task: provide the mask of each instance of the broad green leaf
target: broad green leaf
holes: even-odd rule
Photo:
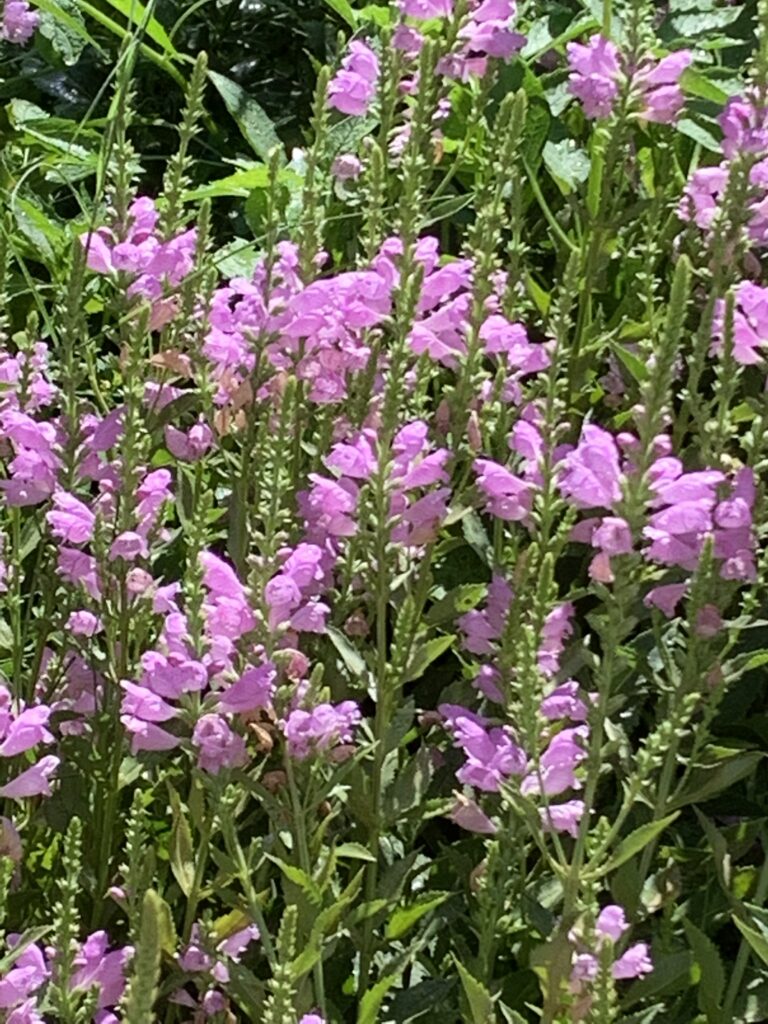
[[[677,131],[693,140],[710,152],[721,152],[722,147],[718,138],[699,123],[689,118],[681,118],[675,125]]]
[[[228,110],[238,125],[243,136],[258,156],[266,162],[275,148],[284,149],[271,120],[261,107],[240,85],[223,75],[209,70],[208,76],[222,98]]]
[[[429,665],[452,647],[456,638],[455,633],[451,635],[436,637],[424,643],[417,642],[417,649],[408,668],[405,678],[405,682],[411,682],[421,678]]]
[[[90,34],[79,10],[75,14],[71,13],[55,0],[35,0],[35,7],[41,11],[54,17],[58,23],[72,35],[79,36],[84,42],[93,46],[96,51],[103,56],[105,52]]]
[[[725,9],[721,8],[716,10],[707,11],[700,11],[696,13],[675,15],[671,20],[671,24],[680,37],[684,39],[695,38],[709,34],[716,30],[724,28],[738,19],[742,12],[742,6],[736,6]]]
[[[164,27],[153,14],[148,16],[147,8],[138,0],[106,0],[109,4],[129,21],[141,28],[145,35],[160,46],[169,56],[178,57],[179,55]]]
[[[768,965],[768,938],[742,920],[737,914],[732,914],[732,920],[741,933],[753,952],[764,964]]]
[[[365,847],[358,843],[352,842],[340,844],[334,849],[338,858],[345,859],[360,860],[375,863],[377,858]]]
[[[454,955],[454,959],[469,1006],[473,1024],[496,1024],[497,1019],[493,1002],[490,994],[487,990],[463,965]]]
[[[313,879],[300,868],[294,865],[289,864],[280,858],[270,854],[266,854],[267,858],[278,866],[287,879],[300,888],[312,900],[316,901],[320,899],[321,895],[316,884]]]
[[[648,368],[646,362],[626,348],[614,342],[612,349],[616,356],[628,371],[635,381],[639,383],[645,382],[648,378]]]
[[[31,245],[33,258],[40,259],[44,262],[53,263],[63,243],[63,234],[61,228],[54,224],[41,210],[26,199],[16,196],[10,204],[19,231]]]
[[[350,641],[341,631],[330,625],[326,630],[327,634],[347,668],[356,680],[362,679],[367,673],[367,667],[363,658]]]
[[[744,778],[752,774],[758,764],[765,755],[760,751],[732,752],[733,756],[727,760],[711,767],[695,768],[683,791],[673,798],[671,806],[677,808],[690,804],[703,802],[712,798]]]
[[[604,874],[610,873],[641,851],[652,842],[679,817],[679,811],[659,820],[650,822],[640,827],[634,831],[621,842],[603,869]]]
[[[332,157],[344,152],[356,152],[360,143],[365,137],[370,135],[380,123],[378,117],[369,115],[361,117],[348,117],[331,126],[327,134],[327,147],[328,155]]]
[[[422,918],[445,902],[452,895],[447,892],[434,894],[430,893],[419,898],[408,906],[396,909],[391,916],[387,924],[386,937],[391,940],[399,939],[404,935]]]
[[[679,80],[680,85],[685,93],[708,100],[720,106],[726,103],[730,96],[701,72],[689,67],[684,71]]]
[[[76,64],[88,42],[88,35],[83,17],[74,0],[58,0],[59,7],[69,16],[66,20],[49,11],[42,11],[38,31],[40,35],[46,39],[65,65],[70,66]]]
[[[348,0],[324,0],[325,4],[345,21],[350,28],[355,29],[357,26],[358,15],[352,8]]]
[[[374,4],[369,4],[359,10],[358,14],[361,20],[372,22],[380,27],[387,27],[392,24],[392,12],[390,8],[377,6]]]
[[[563,194],[567,195],[588,179],[590,171],[590,158],[584,150],[577,147],[572,139],[565,139],[556,143],[549,141],[545,144],[542,153],[544,164]]]
[[[684,918],[683,923],[685,931],[696,961],[700,969],[700,977],[698,991],[700,1007],[712,1024],[718,1024],[718,1010],[725,986],[725,972],[721,958],[715,944],[691,921]]]
[[[269,185],[269,172],[266,165],[262,165],[240,170],[223,178],[217,179],[204,186],[189,191],[184,194],[184,200],[188,202],[209,198],[215,198],[227,196],[234,196],[246,198],[256,189],[267,189]],[[286,168],[281,170],[278,177],[277,181],[291,187],[298,187],[302,181],[299,176]]]
[[[377,1024],[379,1011],[382,1003],[387,994],[399,979],[401,971],[384,977],[365,992],[361,1000],[357,1018],[357,1024]]]
[[[651,957],[654,964],[653,972],[632,984],[621,1003],[622,1009],[629,1009],[639,1002],[653,996],[687,990],[691,987],[691,970],[693,963],[693,956],[688,950],[676,953],[668,953],[658,956],[652,952]]]

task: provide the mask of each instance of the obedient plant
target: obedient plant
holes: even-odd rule
[[[728,39],[677,39],[673,15],[696,5],[592,4],[566,22],[547,4],[504,0],[405,0],[360,11],[328,3],[357,30],[318,78],[311,128],[293,156],[255,139],[261,160],[196,189],[198,141],[215,127],[206,109],[207,55],[188,65],[187,104],[162,192],[147,194],[134,144],[134,62],[168,38],[152,6],[135,13],[113,76],[111,105],[88,189],[65,177],[79,208],[58,222],[54,254],[23,142],[14,137],[3,160],[7,216],[0,241],[0,921],[0,1012],[9,1024],[259,1020],[275,1024],[393,1021],[706,1022],[761,1021],[768,1013],[768,858],[764,808],[764,682],[768,293],[761,263],[768,221],[768,8],[759,4],[757,45],[739,81],[721,72]],[[0,33],[8,44],[34,43],[35,32],[107,17],[89,6],[5,2]],[[244,197],[253,239],[217,248],[215,205],[224,196]],[[245,93],[235,115],[252,144],[260,128]],[[714,26],[726,9],[702,4]]]

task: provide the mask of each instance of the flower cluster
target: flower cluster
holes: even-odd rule
[[[568,44],[569,76],[569,90],[582,104],[586,117],[603,118],[611,114],[625,82],[629,83],[629,103],[635,108],[638,116],[647,121],[669,123],[676,120],[684,104],[684,98],[679,83],[682,74],[692,61],[692,53],[687,50],[677,51],[659,60],[647,54],[635,67],[628,67],[616,44],[597,34],[585,44],[573,42]]]
[[[764,248],[768,243],[768,117],[763,100],[756,92],[750,91],[743,96],[732,97],[718,119],[724,136],[722,143],[724,159],[717,165],[698,168],[690,176],[678,208],[678,215],[682,220],[693,223],[711,237],[720,221],[724,200],[734,172],[740,167],[746,167],[749,187],[739,208],[730,214],[740,217],[750,244],[757,248]]]
[[[39,24],[40,16],[31,9],[27,0],[4,0],[2,15],[0,22],[0,39],[15,44],[24,44],[31,38]]]
[[[134,953],[132,946],[110,948],[108,936],[103,930],[91,934],[77,949],[74,959],[74,969],[69,982],[69,990],[82,995],[95,989],[97,993],[96,1010],[92,1019],[95,1024],[118,1024],[119,1019],[114,1012],[121,999],[125,986],[125,970]],[[8,1012],[7,1020],[13,1024],[44,1024],[38,1006],[39,1000],[49,982],[56,981],[58,952],[51,948],[44,948],[34,942],[27,945],[13,960],[12,965],[0,979],[0,1007]],[[12,934],[7,937],[8,947],[13,950],[22,936]]]

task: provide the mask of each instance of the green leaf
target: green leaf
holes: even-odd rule
[[[357,1018],[357,1024],[378,1024],[378,1012],[385,997],[398,980],[401,972],[386,976],[366,991],[361,1000]]]
[[[173,818],[173,822],[171,834],[170,863],[172,871],[184,895],[188,898],[194,886],[195,870],[195,862],[191,830],[183,811],[179,795],[173,788],[169,786],[170,799]]]
[[[390,940],[395,940],[400,938],[404,935],[421,919],[446,901],[452,895],[447,892],[425,894],[408,906],[396,909],[391,916],[387,924],[386,937]]]
[[[176,58],[179,54],[163,26],[153,15],[147,16],[147,8],[138,0],[106,0],[109,4],[129,21],[141,28],[144,34],[157,44],[170,56]]]
[[[51,221],[40,209],[24,198],[15,196],[11,204],[11,208],[19,231],[30,244],[33,258],[40,259],[44,262],[53,263],[57,258],[57,253],[61,250],[63,243],[63,234],[61,229]]]
[[[542,316],[547,316],[551,303],[551,298],[550,293],[546,292],[535,280],[529,273],[525,278],[526,290]]]
[[[228,110],[238,125],[243,136],[253,149],[264,161],[268,161],[271,152],[276,148],[283,148],[272,121],[261,107],[240,85],[223,75],[209,70],[208,76],[222,98]]]
[[[88,34],[85,28],[85,22],[74,0],[59,0],[59,7],[69,15],[66,20],[49,11],[43,10],[40,17],[39,34],[48,41],[55,52],[68,67],[76,64],[88,42]]]
[[[698,994],[700,1007],[712,1024],[719,1024],[719,1005],[725,986],[725,972],[721,958],[715,945],[692,921],[684,918],[683,923],[687,937],[700,971],[699,989]]]
[[[703,802],[712,798],[744,778],[752,774],[758,764],[765,756],[762,752],[756,751],[739,752],[734,750],[730,758],[711,767],[695,768],[683,791],[673,799],[671,806],[677,808],[690,804]]]
[[[183,197],[185,202],[196,201],[207,198],[215,198],[227,196],[248,198],[255,189],[267,189],[269,185],[269,172],[266,165],[260,165],[240,170],[223,178],[217,179],[204,186],[186,192]],[[286,167],[279,172],[277,182],[290,187],[298,187],[301,183],[300,176]]]
[[[643,850],[648,844],[652,842],[670,825],[679,817],[679,811],[657,821],[652,821],[636,829],[620,843],[613,855],[603,869],[603,873],[607,874],[615,870],[632,857]]]
[[[577,147],[572,139],[564,139],[556,143],[549,141],[544,145],[542,153],[544,164],[563,194],[567,195],[588,179],[591,165],[589,155],[582,149]]]
[[[336,856],[341,859],[348,859],[359,860],[376,863],[376,857],[365,847],[358,843],[352,842],[342,844],[335,848]]]
[[[425,228],[453,216],[470,205],[474,198],[474,193],[467,193],[463,195],[450,196],[432,205],[428,210],[427,214],[421,219],[420,224],[421,229]]]
[[[380,122],[379,118],[369,115],[361,117],[348,117],[331,126],[326,136],[328,157],[333,157],[343,152],[355,152],[358,146],[363,139],[371,134]]]
[[[676,129],[682,134],[690,138],[708,151],[720,153],[722,148],[721,143],[713,134],[697,122],[689,118],[681,118],[675,125]]]
[[[350,641],[337,627],[329,626],[326,632],[345,665],[354,678],[358,680],[365,678],[367,674],[367,667],[363,658]]]
[[[483,584],[461,584],[450,591],[430,608],[425,617],[425,622],[431,625],[438,625],[448,621],[452,622],[461,615],[476,607],[487,593],[487,586]]]
[[[652,950],[651,957],[654,964],[654,972],[633,983],[621,1004],[623,1009],[629,1009],[639,1002],[653,996],[686,990],[691,987],[691,970],[693,963],[693,955],[687,951],[657,955]]]
[[[543,149],[548,135],[551,121],[551,114],[548,105],[544,99],[538,96],[534,96],[529,99],[523,136],[522,155],[527,164],[535,171],[541,161]]]
[[[768,965],[768,938],[764,935],[753,928],[745,922],[736,914],[732,914],[732,920],[747,942],[751,949],[764,964]]]
[[[436,637],[424,643],[420,644],[411,661],[405,677],[405,682],[411,682],[420,678],[424,673],[429,665],[452,647],[456,639],[455,633],[444,636]]]
[[[616,356],[628,371],[635,381],[639,383],[645,382],[648,378],[648,369],[647,364],[643,360],[626,348],[614,342],[612,349]]]
[[[316,884],[313,879],[300,868],[294,865],[289,864],[280,858],[270,854],[265,854],[267,858],[278,866],[287,879],[300,888],[311,900],[318,901],[321,899],[321,895]]]
[[[358,15],[352,8],[347,0],[324,0],[325,4],[345,21],[350,28],[355,29],[357,26]]]
[[[55,18],[58,23],[72,35],[80,37],[86,43],[94,47],[94,51],[105,57],[105,52],[88,31],[79,9],[75,15],[53,0],[35,0],[35,7],[41,11]]]
[[[688,39],[703,36],[711,33],[715,30],[723,28],[737,20],[741,15],[743,8],[739,6],[723,9],[712,10],[708,12],[702,11],[690,14],[683,14],[675,16],[671,19],[671,24],[681,38]]]
[[[729,95],[702,73],[689,67],[680,76],[679,83],[685,93],[710,101],[721,107],[728,101]]]
[[[460,977],[465,995],[469,1004],[473,1024],[496,1024],[497,1019],[492,998],[487,990],[461,963],[454,955],[454,960]]]

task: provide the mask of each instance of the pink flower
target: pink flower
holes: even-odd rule
[[[379,70],[378,60],[374,52],[362,41],[354,40],[349,44],[349,53],[343,60],[341,69],[330,82],[328,90],[329,106],[349,115],[360,116],[365,114],[375,96]]]
[[[90,989],[95,986],[99,989],[97,1003],[99,1009],[118,1005],[126,986],[125,973],[126,965],[133,955],[133,947],[127,946],[109,951],[107,933],[100,931],[90,935],[82,945],[75,959],[75,970],[70,983],[71,989]]]
[[[670,123],[675,121],[684,104],[684,96],[678,84],[681,75],[692,62],[693,56],[689,50],[681,50],[670,54],[656,63],[649,57],[633,77],[632,86],[639,93],[642,105],[641,116],[646,120],[659,123]]]
[[[247,763],[248,757],[243,738],[234,732],[222,716],[215,714],[205,714],[198,720],[193,731],[192,742],[198,749],[198,762],[201,769],[215,776],[222,768],[239,767]]]
[[[354,701],[345,701],[335,706],[327,703],[317,705],[309,712],[302,709],[291,711],[282,726],[287,742],[289,754],[297,760],[304,760],[314,752],[325,751],[338,743],[352,743],[355,728],[361,719],[360,709]]]
[[[600,35],[594,35],[585,46],[574,42],[568,44],[567,50],[570,72],[568,88],[572,95],[576,96],[582,103],[586,117],[597,118],[607,117],[611,112],[619,90],[620,67],[619,62],[619,52],[614,44]]]
[[[688,584],[669,584],[653,588],[645,597],[643,602],[646,607],[655,607],[662,611],[665,616],[672,618],[675,614],[675,610],[688,588]]]
[[[567,454],[561,465],[559,484],[561,492],[572,501],[577,508],[610,508],[621,499],[621,476],[618,447],[613,437],[600,427],[588,424],[583,427],[578,446]]]
[[[9,1014],[6,1019],[6,1024],[45,1024],[45,1020],[40,1014],[38,1010],[37,1000],[34,998],[30,998],[14,1008]]]
[[[11,723],[0,747],[0,757],[11,757],[24,752],[42,743],[49,744],[54,742],[54,737],[46,728],[52,710],[43,704],[24,709]]]
[[[67,621],[67,628],[75,635],[91,637],[103,631],[103,624],[100,618],[91,612],[86,610],[79,610],[71,613]]]
[[[0,796],[17,799],[21,799],[38,795],[51,796],[51,791],[49,780],[60,764],[60,759],[52,755],[47,755],[0,789]]]
[[[541,703],[540,710],[541,715],[552,722],[564,718],[579,722],[586,721],[588,713],[587,706],[579,696],[579,684],[574,680],[570,680],[555,688]]]
[[[492,835],[498,831],[497,827],[485,814],[475,802],[459,793],[455,793],[456,801],[449,815],[452,821],[460,827],[474,833]]]
[[[533,501],[533,487],[499,464],[487,459],[476,459],[473,467],[478,474],[477,484],[479,489],[486,498],[486,507],[489,512],[500,519],[508,521],[523,521],[530,515]]]
[[[31,10],[26,0],[5,0],[3,8],[2,21],[0,25],[0,38],[15,44],[24,44],[30,39],[38,25],[40,19],[38,14]]]
[[[177,458],[184,461],[194,462],[202,458],[210,448],[213,442],[213,434],[210,428],[202,421],[196,424],[186,432],[177,429],[169,424],[165,429],[165,440],[168,450]]]
[[[354,154],[344,153],[336,157],[333,162],[331,168],[331,172],[338,181],[345,181],[356,180],[360,175],[362,171],[362,163]]]
[[[549,796],[556,796],[569,789],[578,789],[582,787],[575,774],[575,767],[588,756],[581,742],[589,733],[585,726],[580,726],[563,730],[554,737],[540,759],[540,770],[527,775],[521,786],[521,790],[525,795],[545,793]]]
[[[178,715],[176,709],[150,690],[129,681],[123,680],[120,685],[125,692],[120,709],[123,715],[140,719],[146,722],[165,722]]]
[[[223,711],[234,713],[248,713],[270,706],[275,689],[277,670],[272,662],[267,662],[262,665],[248,667],[239,678],[219,694],[219,705]]]
[[[585,809],[584,801],[579,800],[573,800],[558,804],[551,804],[547,807],[539,809],[542,825],[545,831],[552,831],[569,834],[574,839],[578,838],[580,825]]]
[[[614,943],[618,942],[629,927],[623,908],[617,905],[608,905],[599,913],[595,927],[597,933]]]
[[[144,720],[131,715],[121,715],[121,722],[126,731],[131,735],[131,752],[135,754],[141,751],[167,751],[173,749],[179,745],[179,739],[153,723]]]
[[[12,1007],[25,1000],[40,988],[51,975],[43,953],[38,945],[32,943],[22,951],[0,981],[0,1007],[4,1009]],[[15,947],[20,937],[12,935],[8,937],[8,946]]]
[[[763,362],[763,351],[768,343],[768,289],[755,284],[750,281],[742,281],[735,290],[734,316],[732,330],[732,355],[734,360],[741,365],[754,365]],[[710,351],[711,355],[722,356],[724,349],[725,327],[725,304],[723,300],[719,300],[716,306],[713,324],[713,339]]]
[[[125,531],[117,536],[110,547],[109,556],[112,561],[120,558],[130,562],[139,557],[148,558],[149,550],[146,541],[140,534],[133,531]]]
[[[95,523],[95,516],[85,504],[67,492],[59,491],[54,494],[53,499],[56,510],[46,513],[46,518],[55,537],[69,544],[83,544],[92,540]]]
[[[757,92],[741,96],[730,97],[718,120],[724,135],[723,144],[723,151],[729,160],[741,153],[768,153],[768,113],[761,101]]]
[[[629,948],[613,965],[612,974],[615,980],[631,979],[641,977],[653,971],[653,964],[650,958],[650,952],[646,943],[637,943]]]
[[[465,753],[466,761],[456,774],[457,780],[487,792],[498,792],[503,782],[512,775],[520,775],[525,771],[526,755],[516,743],[509,729],[505,727],[487,727],[485,720],[460,706],[442,704],[438,709],[446,720],[446,724],[454,736],[455,745]]]
[[[592,535],[592,546],[600,549],[608,555],[612,556],[630,553],[633,547],[631,531],[627,522],[623,518],[615,517],[603,517],[600,525]]]
[[[204,665],[198,661],[191,660],[179,653],[172,653],[165,655],[156,651],[144,652],[141,658],[142,672],[141,684],[159,696],[171,699],[177,699],[185,692],[198,692],[204,689],[208,682],[208,674]]]
[[[427,20],[432,18],[447,17],[451,15],[453,8],[453,0],[399,0],[399,6],[402,14],[421,20]]]

